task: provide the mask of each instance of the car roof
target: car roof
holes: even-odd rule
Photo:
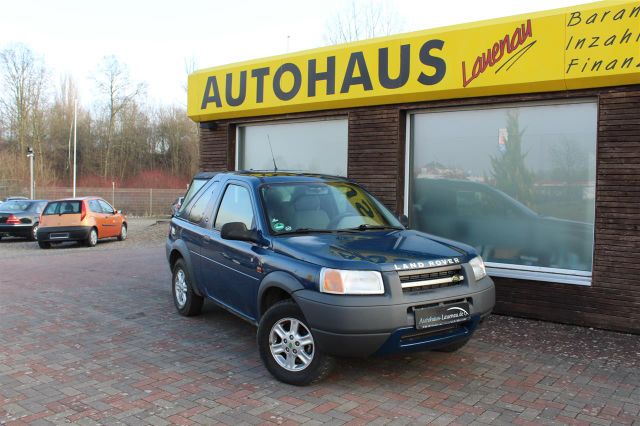
[[[344,182],[351,182],[349,178],[338,176],[330,175],[297,171],[292,171],[282,170],[278,171],[268,170],[241,170],[226,173],[230,176],[254,178],[263,183],[303,182],[335,182],[339,181]]]
[[[194,175],[193,179],[201,180],[206,179],[210,179],[220,173],[218,172],[199,172]]]
[[[103,200],[103,198],[98,196],[85,196],[81,197],[77,197],[63,198],[49,201],[51,202],[70,201],[79,201],[88,200],[99,199]]]

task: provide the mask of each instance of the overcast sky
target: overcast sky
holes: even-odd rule
[[[246,60],[323,46],[327,21],[341,9],[348,0],[180,0],[110,0],[106,1],[84,0],[12,0],[3,2],[0,17],[0,50],[16,42],[24,43],[37,54],[43,56],[46,64],[57,75],[68,73],[74,77],[80,88],[81,102],[90,105],[95,95],[92,74],[104,56],[113,55],[128,66],[132,80],[147,82],[149,101],[185,105],[186,63],[194,61],[198,68],[206,68]],[[444,1],[422,0],[387,0],[385,6],[394,10],[400,19],[403,31],[412,31],[585,3],[579,0],[467,0]],[[371,0],[355,0],[365,3]]]

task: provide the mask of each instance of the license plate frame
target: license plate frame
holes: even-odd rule
[[[471,318],[470,310],[468,302],[459,302],[456,303],[431,307],[414,309],[415,326],[418,330],[452,324],[462,323],[470,320]]]
[[[70,235],[68,232],[64,232],[60,233],[51,233],[49,236],[50,239],[61,239],[59,240],[65,239],[69,239]]]

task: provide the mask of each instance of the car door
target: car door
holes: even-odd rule
[[[98,199],[98,203],[99,203],[103,213],[102,217],[103,223],[104,233],[105,231],[104,237],[113,237],[119,235],[120,229],[122,222],[119,216],[115,215],[115,211],[112,206],[102,199]]]
[[[101,206],[97,199],[92,199],[87,201],[88,207],[91,213],[90,213],[94,218],[97,228],[99,237],[102,238],[107,236],[106,234],[108,231],[104,225],[105,223],[105,219],[106,215],[104,214]]]
[[[195,279],[198,288],[207,293],[204,287],[201,268],[202,263],[201,250],[204,240],[207,236],[206,229],[210,227],[212,214],[211,212],[219,195],[220,189],[219,181],[214,181],[197,195],[194,201],[180,210],[175,223],[180,226],[180,237],[187,247],[190,254],[192,279]]]
[[[201,270],[203,283],[209,296],[242,315],[250,319],[255,319],[257,315],[256,303],[257,291],[261,276],[257,269],[260,264],[259,248],[254,243],[221,239],[220,230],[225,223],[234,222],[244,222],[248,229],[256,229],[256,211],[249,187],[240,182],[233,181],[227,184],[217,210],[213,227],[205,231],[206,235],[201,248],[202,265]]]

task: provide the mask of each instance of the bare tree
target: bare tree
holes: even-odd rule
[[[43,142],[45,135],[44,121],[48,99],[46,91],[48,75],[42,59],[35,56],[30,49],[20,43],[0,51],[0,57],[2,92],[0,96],[0,112],[6,141],[16,161],[25,152],[27,146],[33,146],[36,151],[36,156],[39,173],[43,172],[42,161],[37,160],[42,158],[43,148]],[[22,169],[18,165],[23,163],[17,161],[16,165],[18,169]]]
[[[78,104],[78,176],[99,185],[110,183],[112,178],[120,182],[136,182],[136,177],[152,171],[187,180],[198,168],[198,126],[188,118],[184,106],[148,106],[143,102],[144,84],[132,82],[125,66],[113,57],[106,57],[95,74],[96,84],[102,96],[89,111]],[[17,193],[27,184],[28,164],[24,151],[27,146],[33,146],[36,153],[36,181],[40,184],[70,184],[71,177],[70,141],[73,121],[74,102],[78,99],[78,89],[71,76],[62,76],[55,87],[48,79],[49,74],[42,59],[35,55],[25,46],[15,45],[0,52],[0,163],[9,166],[0,168],[0,187],[5,194],[9,187]],[[194,60],[185,64],[187,73],[196,69]]]
[[[351,0],[348,2],[343,3],[343,8],[337,12],[327,21],[324,38],[328,44],[335,44],[344,43],[388,35],[401,32],[404,25],[397,12],[388,2],[381,0]]]
[[[19,44],[0,51],[0,64],[2,68],[2,95],[0,99],[0,106],[8,140],[15,150],[22,153],[30,143],[42,143],[42,110],[47,101],[45,91],[47,74],[42,60],[34,56],[30,49],[23,45]]]
[[[192,73],[196,71],[198,67],[196,59],[193,55],[189,58],[185,58],[184,61],[184,67],[185,73],[187,77],[184,81],[183,86],[182,86],[185,93],[187,93],[188,89],[188,76]]]
[[[108,177],[110,170],[110,163],[113,149],[114,135],[118,121],[122,116],[123,111],[133,103],[139,95],[143,94],[146,86],[142,83],[134,83],[130,81],[129,75],[126,66],[120,63],[117,58],[113,56],[109,56],[104,58],[102,63],[99,68],[98,75],[96,80],[97,86],[100,91],[105,97],[104,111],[106,116],[107,128],[102,142],[103,148],[103,155],[102,174],[104,178]]]

